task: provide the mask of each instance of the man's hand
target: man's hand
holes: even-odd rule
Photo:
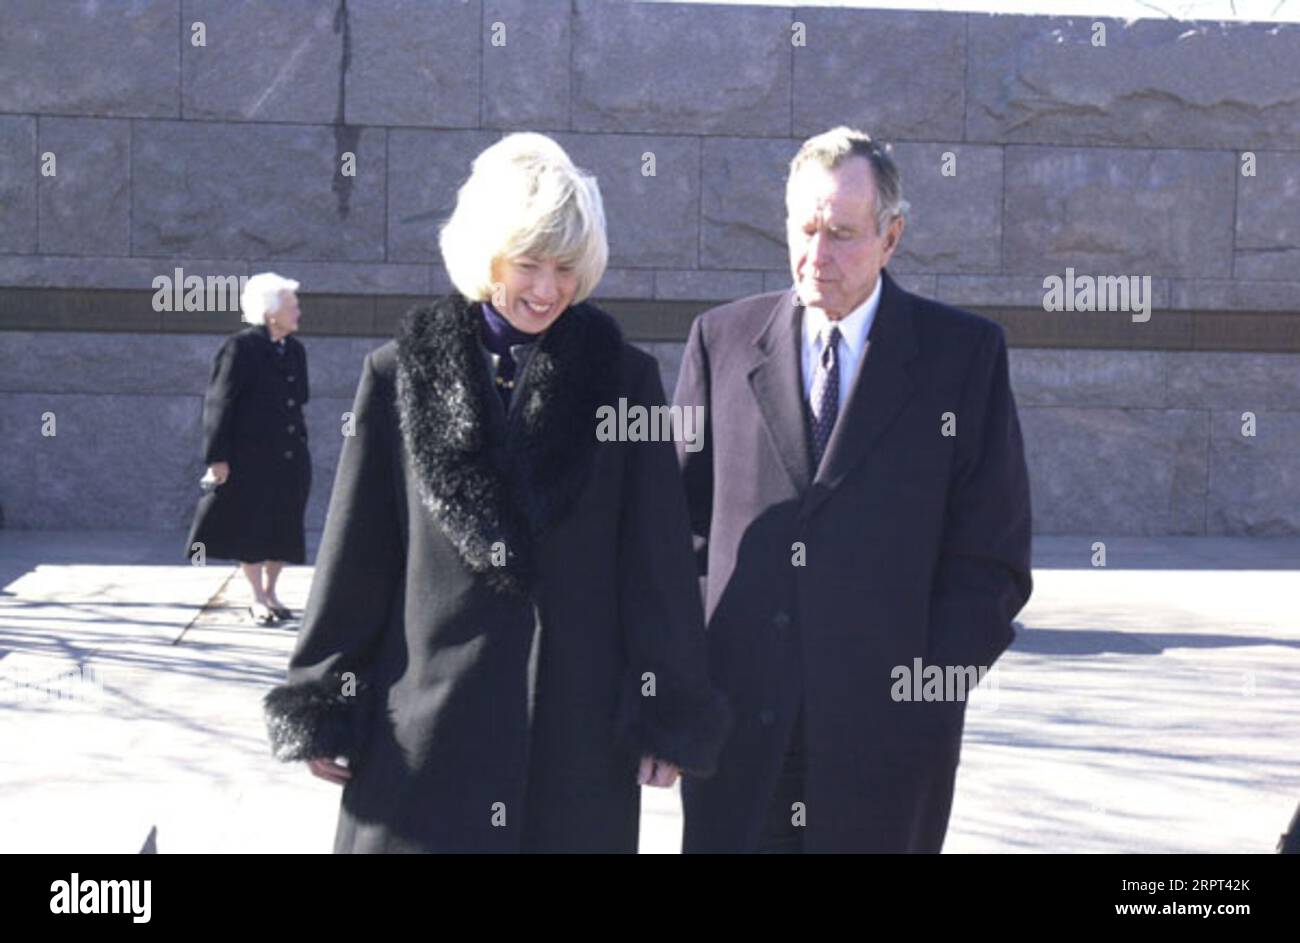
[[[230,467],[228,462],[222,461],[208,465],[208,475],[219,485],[225,483],[230,473]]]
[[[681,771],[679,767],[665,761],[657,759],[649,755],[644,755],[641,760],[637,782],[641,785],[648,785],[665,788],[670,787],[675,783]]]
[[[315,776],[340,785],[344,784],[351,778],[352,772],[348,767],[337,763],[330,757],[318,757],[307,761],[310,772]]]

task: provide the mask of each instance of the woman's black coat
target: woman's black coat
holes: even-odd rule
[[[205,557],[253,562],[277,560],[293,563],[305,563],[304,516],[312,478],[307,432],[302,409],[309,396],[305,348],[294,337],[286,337],[284,354],[278,353],[266,327],[257,324],[227,338],[216,357],[204,404],[204,463],[229,462],[230,472],[227,482],[199,499],[186,547],[187,556],[194,558],[196,541],[202,543]]]
[[[305,618],[285,684],[267,697],[267,720],[276,755],[285,760],[343,753],[355,770],[344,790],[334,849],[338,852],[528,851],[636,851],[639,814],[638,759],[645,752],[708,776],[729,723],[727,707],[707,681],[702,615],[682,487],[671,442],[597,441],[597,407],[665,402],[654,358],[624,343],[612,318],[587,303],[572,307],[548,330],[522,369],[509,416],[501,409],[480,342],[481,306],[455,295],[407,314],[397,338],[367,356],[355,401],[355,435],[345,439]]]

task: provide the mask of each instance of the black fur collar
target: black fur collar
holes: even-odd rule
[[[596,413],[599,406],[615,403],[623,338],[614,320],[591,304],[579,304],[566,311],[542,337],[526,366],[526,382],[514,395],[523,397],[511,414],[508,430],[490,405],[496,393],[478,341],[482,315],[480,305],[455,294],[407,312],[398,333],[397,400],[402,434],[416,469],[421,499],[468,566],[499,592],[526,594],[534,576],[533,549],[538,538],[568,511],[587,482],[595,448]],[[493,544],[504,544],[506,566],[493,565]]]

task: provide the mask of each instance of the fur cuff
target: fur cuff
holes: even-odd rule
[[[277,686],[266,695],[263,702],[268,734],[274,758],[285,762],[324,757],[345,757],[354,762],[366,737],[364,703],[369,700],[366,686],[358,681],[356,693],[343,694],[345,682],[335,674],[315,681]]]
[[[624,680],[617,720],[617,734],[619,742],[638,755],[650,755],[674,764],[687,773],[700,778],[711,777],[716,770],[717,760],[731,727],[732,717],[726,698],[706,683],[702,686],[686,687],[673,683],[665,684],[665,675],[661,672],[656,678],[656,693],[652,696],[642,694],[642,680],[639,673]]]

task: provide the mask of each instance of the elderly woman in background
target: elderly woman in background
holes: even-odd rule
[[[335,852],[540,851],[635,852],[638,842],[640,784],[671,786],[681,769],[709,776],[729,722],[728,708],[707,681],[702,611],[682,487],[671,442],[597,441],[597,410],[621,401],[650,408],[666,402],[655,360],[625,342],[612,318],[586,301],[607,265],[605,219],[596,179],[575,167],[557,143],[539,134],[510,135],[480,154],[440,237],[444,263],[458,292],[407,313],[396,338],[366,357],[355,401],[356,434],[344,442],[309,601],[285,684],[266,696],[267,726],[278,758],[307,761],[313,774],[343,785]]]
[[[309,396],[304,346],[291,336],[299,329],[298,282],[270,272],[250,277],[241,294],[242,317],[250,326],[226,339],[216,357],[204,404],[204,460],[208,467],[204,480],[215,486],[198,504],[187,544],[188,555],[238,560],[253,594],[248,616],[255,624],[273,625],[294,615],[276,596],[276,582],[284,563],[305,563],[304,515],[311,482],[311,464],[302,409]]]

